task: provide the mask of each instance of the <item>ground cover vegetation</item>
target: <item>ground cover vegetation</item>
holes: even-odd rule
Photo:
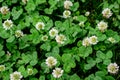
[[[120,61],[120,0],[0,0],[0,80],[120,80],[120,73],[119,69]]]

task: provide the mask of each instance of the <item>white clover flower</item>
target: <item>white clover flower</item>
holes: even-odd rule
[[[41,36],[43,37],[41,38],[43,41],[47,41],[48,40],[48,36],[47,35],[43,35],[45,36]]]
[[[23,32],[20,30],[16,30],[15,32],[15,36],[18,37],[16,38],[24,36]]]
[[[107,40],[111,42],[111,43],[115,43],[116,41],[113,37],[109,37]]]
[[[0,8],[0,12],[3,14],[7,14],[9,12],[9,8],[6,6],[4,6]]]
[[[63,13],[63,17],[66,18],[70,17],[71,13],[69,10],[65,10]]]
[[[115,63],[110,63],[107,68],[109,70],[107,71],[113,74],[117,73],[119,69],[119,66]]]
[[[73,20],[75,20],[79,17],[75,16],[74,15]]]
[[[11,54],[8,50],[7,52],[7,55],[10,56],[11,56]]]
[[[64,71],[60,68],[55,68],[52,73],[53,77],[58,78],[60,78],[63,74]]]
[[[46,63],[49,68],[51,68],[57,64],[57,60],[53,57],[51,56],[46,59]]]
[[[10,80],[21,80],[21,79],[23,76],[22,77],[21,72],[19,72],[15,71],[14,73],[10,74]]]
[[[0,65],[0,71],[5,71],[5,65]]]
[[[79,23],[79,26],[84,27],[85,26],[83,21]]]
[[[22,0],[22,1],[25,5],[28,1],[29,0]]]
[[[53,28],[49,31],[49,35],[52,37],[54,37],[58,34],[58,30],[57,30]]]
[[[70,6],[73,6],[73,3],[71,1],[67,0],[65,1],[64,2],[64,8],[66,9],[70,9]]]
[[[6,20],[5,22],[4,20],[3,27],[5,30],[10,30],[13,26],[13,22],[10,20]]]
[[[43,22],[38,22],[35,26],[37,30],[39,30],[44,29],[45,25]]]
[[[97,24],[98,28],[101,32],[103,32],[107,29],[108,25],[106,22],[102,21]]]
[[[111,11],[109,8],[106,8],[102,11],[103,17],[107,18],[111,17],[113,13]]]
[[[82,45],[86,47],[89,46],[90,46],[90,39],[87,37],[83,39],[82,44]]]
[[[89,16],[90,14],[90,12],[88,10],[85,14],[85,16]]]
[[[64,44],[66,39],[66,37],[64,35],[60,34],[61,35],[57,35],[55,38],[56,42],[60,44]]]
[[[27,71],[28,74],[31,75],[33,74],[33,69],[30,69],[30,67]]]
[[[98,38],[96,36],[92,36],[88,39],[90,40],[90,44],[94,45],[98,43]]]

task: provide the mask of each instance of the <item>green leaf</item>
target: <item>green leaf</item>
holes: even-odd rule
[[[72,68],[74,68],[76,66],[75,61],[71,59],[71,62],[70,60],[71,63],[67,63],[69,67],[70,66]]]
[[[3,0],[0,0],[1,3]]]
[[[11,15],[9,12],[8,14],[4,15],[2,15],[2,19],[9,19]]]
[[[33,11],[35,10],[36,6],[33,0],[29,0],[27,3],[26,7],[25,8],[28,12]]]
[[[0,51],[3,49],[3,45],[1,43],[0,46]]]
[[[36,0],[35,4],[36,2],[36,5],[42,4],[46,2],[46,0]]]
[[[39,80],[45,80],[45,76],[40,76]]]
[[[85,16],[81,15],[76,17],[78,18],[76,20],[80,22],[83,21],[83,22],[87,21],[87,18]]]
[[[120,4],[120,0],[117,0],[119,4]]]
[[[24,42],[19,42],[19,49],[23,49],[29,46],[31,45]]]
[[[106,76],[106,78],[105,76],[106,80],[116,80],[111,76]]]
[[[33,52],[32,57],[33,60],[37,59],[37,52],[35,52],[37,51]]]
[[[29,80],[38,80],[38,79],[34,77],[30,77],[32,78],[29,78]]]
[[[4,51],[0,51],[0,57],[4,56],[5,54],[5,52]]]
[[[32,60],[30,63],[31,66],[35,66],[38,62],[38,60]]]
[[[2,76],[3,79],[5,80],[9,80],[10,78],[9,74],[11,73],[9,71],[5,71]],[[1,75],[0,77],[1,79]]]
[[[21,7],[18,11],[15,6],[12,10],[12,12],[13,20],[14,20],[18,19],[23,12],[23,9]]]
[[[51,5],[50,6],[51,9],[56,8],[57,1],[55,0],[50,0],[47,2]]]
[[[69,73],[71,70],[71,65],[70,67],[67,63],[63,65],[63,68],[66,73]]]
[[[53,26],[53,22],[54,21],[51,20],[47,21],[47,23],[45,29],[48,30]]]
[[[71,8],[72,11],[76,11],[79,7],[79,3],[77,2],[75,2]]]
[[[70,54],[63,54],[62,57],[62,61],[64,62],[68,62],[70,59],[71,61],[72,55]]]
[[[94,76],[95,78],[94,74],[93,74],[89,75],[89,76],[84,79],[86,80],[94,80]]]
[[[13,42],[15,38],[16,37],[12,36],[11,37],[7,39],[7,42],[11,43],[12,42]]]
[[[98,56],[96,57],[103,59],[104,60],[106,56],[103,52],[99,51],[97,51],[96,55]]]
[[[77,74],[73,74],[70,78],[70,80],[81,80]]]
[[[104,80],[99,76],[95,76],[94,80]]]
[[[100,34],[98,33],[97,37],[98,35],[98,41],[103,41],[107,38],[105,34]]]
[[[45,73],[49,73],[50,71],[50,70],[46,64],[45,62],[44,62],[40,64],[42,69],[43,69],[44,74]]]
[[[103,64],[108,65],[112,62],[111,61],[110,59],[105,59],[103,62]]]
[[[90,47],[86,47],[83,46],[79,47],[78,51],[79,49],[79,56],[83,57],[84,58],[88,57],[92,52],[92,47],[88,46]]]
[[[26,64],[30,62],[31,58],[31,57],[28,53],[27,55],[23,54],[22,55],[22,61]]]
[[[78,61],[79,63],[80,61],[80,57],[78,55],[74,55],[74,59]]]
[[[9,38],[10,34],[8,33],[4,30],[0,32],[0,37],[2,37],[4,39]]]
[[[102,62],[102,59],[100,58],[96,58],[96,63],[98,63]]]
[[[18,51],[14,51],[12,55],[12,60],[16,61],[20,56],[20,52]]]
[[[107,73],[104,71],[98,71],[94,74],[97,76],[99,76],[104,77]]]
[[[27,77],[27,73],[24,66],[20,66],[18,70],[20,73],[21,71],[21,74],[25,77]]]
[[[87,59],[87,63],[89,64],[85,64],[84,69],[88,70],[95,66],[96,62],[97,61],[92,60],[94,59],[88,57]]]
[[[55,25],[58,29],[59,28],[61,27],[63,23],[60,21],[55,21]]]
[[[52,53],[57,54],[59,54],[59,48],[60,47],[56,46],[52,49]]]
[[[108,51],[106,54],[106,59],[109,59],[113,57],[113,55],[112,51]]]
[[[51,45],[50,44],[46,42],[46,43],[43,44],[39,47],[42,49],[48,51],[50,51],[51,47]]]
[[[109,6],[108,1],[104,1],[103,5],[103,9],[108,7]]]
[[[83,3],[87,1],[85,0],[81,0]]]
[[[92,68],[93,67],[89,64],[86,64],[84,67],[85,70],[88,70]]]
[[[52,14],[53,10],[54,9],[48,8],[47,8],[43,11],[47,14]]]

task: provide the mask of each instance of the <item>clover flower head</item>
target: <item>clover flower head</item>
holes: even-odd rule
[[[73,20],[75,20],[79,17],[75,16],[74,15]]]
[[[66,18],[70,17],[71,13],[69,10],[65,10],[63,13],[63,17]]]
[[[89,16],[90,14],[90,12],[88,10],[85,14],[85,16]]]
[[[90,44],[94,45],[98,43],[98,38],[96,36],[92,36],[88,39],[90,39]]]
[[[107,68],[109,73],[110,73],[114,74],[118,72],[119,68],[119,66],[115,63],[110,63]]]
[[[86,47],[89,46],[90,46],[90,41],[89,37],[87,37],[83,39],[82,44],[82,45]]]
[[[22,0],[22,1],[25,5],[28,1],[29,0]]]
[[[3,14],[7,14],[9,12],[9,8],[7,6],[3,6],[0,8],[0,12]]]
[[[102,21],[100,21],[97,25],[99,30],[102,32],[105,32],[103,31],[107,30],[108,24],[106,22]]]
[[[23,76],[22,77],[21,72],[19,72],[15,71],[14,73],[10,74],[10,80],[21,80],[21,79]]]
[[[108,18],[110,18],[112,15],[113,14],[109,8],[106,8],[102,11],[103,17]]]
[[[49,35],[52,37],[54,37],[59,33],[57,32],[59,31],[54,28],[53,28],[49,31]]]
[[[55,68],[52,73],[53,77],[58,78],[60,78],[63,74],[64,71],[60,68]]]
[[[16,30],[15,32],[15,36],[18,37],[16,38],[24,36],[23,32],[20,30]]]
[[[44,29],[45,25],[43,22],[38,22],[35,26],[37,30],[39,30]]]
[[[85,26],[83,21],[82,20],[79,24],[79,26],[84,27]]]
[[[109,37],[107,40],[111,42],[111,43],[115,43],[116,41],[113,37]]]
[[[3,27],[5,30],[10,30],[13,26],[13,22],[10,20],[6,20],[5,22],[4,20]]]
[[[51,68],[57,64],[57,60],[53,57],[51,56],[46,59],[46,63],[49,68]]]
[[[46,35],[42,36],[42,40],[45,41],[49,40],[48,39],[48,37],[49,36]]]
[[[60,34],[61,35],[57,35],[55,38],[56,42],[60,44],[64,44],[66,39],[66,37],[64,35]]]
[[[73,6],[73,3],[71,1],[67,0],[65,1],[64,2],[64,8],[66,9],[70,9],[70,6]]]
[[[0,71],[5,71],[5,65],[0,65]]]
[[[33,69],[30,69],[30,67],[27,71],[28,74],[31,75],[33,74]]]

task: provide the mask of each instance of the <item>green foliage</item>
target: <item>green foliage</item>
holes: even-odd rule
[[[16,71],[21,73],[22,77],[23,76],[21,80],[120,80],[120,73],[119,69],[114,75],[108,69],[109,63],[116,63],[119,67],[120,63],[120,22],[120,0],[0,0],[0,66],[3,65],[5,66],[5,70],[3,72],[0,68],[0,80],[11,80],[10,75]],[[54,72],[56,68],[60,68],[64,73],[60,73],[56,72],[62,75],[56,79]],[[104,21],[107,25],[106,29],[104,24],[99,29],[99,21]],[[107,8],[113,13],[108,16],[109,10],[105,15],[103,11]],[[9,8],[3,11],[2,9],[5,5]],[[70,4],[65,5],[65,1],[70,1]],[[11,19],[11,23],[4,23]],[[51,32],[52,29],[56,30],[58,32]],[[46,60],[51,57],[55,60]],[[43,39],[43,36],[47,36],[46,40]],[[29,73],[29,69],[32,70],[31,74]],[[63,12],[68,11],[68,14]],[[17,34],[16,31],[21,31]],[[55,34],[55,37],[50,36]],[[92,39],[91,37],[97,37]],[[52,67],[48,66],[51,65]],[[62,35],[62,37],[59,36]]]

